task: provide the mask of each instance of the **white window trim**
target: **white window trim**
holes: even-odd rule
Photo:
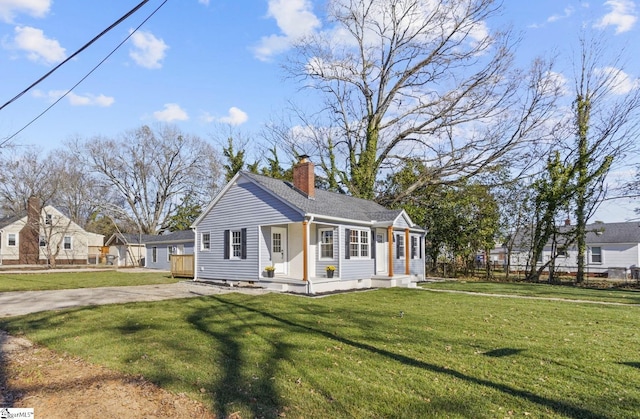
[[[209,232],[204,232],[200,233],[200,250],[203,251],[210,251],[211,249],[211,233]],[[209,236],[208,243],[208,247],[205,248],[204,243],[204,236],[205,234]]]
[[[419,242],[419,236],[414,235],[410,235],[410,255],[411,259],[418,259],[422,256],[418,253],[420,253]]]
[[[64,236],[63,239],[63,250],[73,250],[73,240],[71,236]],[[69,248],[66,248],[66,241],[67,237],[69,240]]]
[[[335,260],[335,232],[334,228],[320,228],[318,230],[319,244],[318,242],[319,256],[319,260],[323,260],[330,261]],[[331,232],[331,236],[332,240],[331,246],[332,256],[330,257],[322,257],[323,252],[322,252],[324,244],[322,240],[323,236],[323,232]]]
[[[399,254],[397,255],[397,259],[401,259],[402,260],[406,259],[406,248],[407,244],[406,242],[404,233],[398,233],[396,235],[399,242],[396,246],[396,248]],[[400,249],[400,242],[402,243],[402,247]]]
[[[167,248],[167,262],[170,262],[170,256],[173,254],[175,254],[174,251],[175,250],[173,245],[168,245]]]
[[[349,241],[350,244],[349,249],[350,255],[350,259],[355,260],[361,259],[362,260],[366,260],[370,259],[371,251],[371,230],[352,228],[350,230],[350,234],[357,232],[358,241],[357,242],[358,255],[354,256],[351,252],[351,246],[357,243],[351,241],[351,235]],[[365,233],[367,238],[367,255],[362,256],[362,244],[363,246],[362,237],[363,237],[362,233]]]
[[[602,246],[594,246],[590,248],[589,256],[589,260],[590,264],[597,265],[603,265],[604,263],[604,252]],[[599,248],[600,250],[599,254],[600,258],[600,262],[594,262],[593,259],[593,248]]]
[[[229,232],[229,260],[241,260],[243,251],[242,246],[242,229],[231,229]],[[239,250],[239,255],[236,255],[234,250],[235,250],[234,246],[237,246],[238,252]],[[236,237],[239,241],[237,242],[233,242]]]
[[[18,239],[19,235],[16,233],[7,233],[7,247],[17,247],[19,243]],[[13,236],[14,238],[14,245],[10,244],[10,237]]]

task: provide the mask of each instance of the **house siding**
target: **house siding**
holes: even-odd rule
[[[375,260],[373,257],[373,250],[370,248],[373,246],[371,234],[370,232],[369,243],[370,247],[369,252],[369,258],[363,259],[354,259],[352,258],[346,259],[346,248],[345,244],[346,238],[346,229],[362,229],[361,227],[351,226],[340,226],[339,231],[339,235],[340,239],[337,248],[340,256],[339,277],[343,280],[350,280],[371,278],[375,271]]]
[[[209,213],[200,220],[196,230],[197,268],[197,278],[202,279],[256,280],[263,274],[260,270],[260,265],[266,266],[264,257],[268,257],[269,252],[265,251],[268,245],[270,229],[258,228],[263,225],[287,224],[302,221],[302,215],[284,203],[253,183],[240,177],[237,183],[229,188],[218,200]],[[224,259],[224,231],[247,228],[247,259]],[[210,249],[201,251],[201,236],[202,232],[211,232]],[[260,253],[261,260],[257,258]]]

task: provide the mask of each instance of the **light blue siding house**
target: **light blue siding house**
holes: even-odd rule
[[[156,236],[146,236],[146,252],[145,267],[153,269],[171,270],[171,266],[170,259],[171,255],[188,255],[194,253],[194,245],[195,235],[192,230],[184,230]]]
[[[305,158],[293,168],[293,183],[246,172],[239,172],[212,201],[194,223],[196,246],[195,253],[195,280],[208,281],[220,281],[237,285],[248,283],[276,290],[310,294],[360,288],[399,286],[414,287],[417,281],[424,278],[424,230],[416,226],[404,210],[389,210],[374,202],[322,190],[315,190],[314,165]],[[332,277],[327,270],[328,266],[336,267]]]

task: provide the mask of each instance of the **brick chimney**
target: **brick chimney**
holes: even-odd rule
[[[40,211],[41,211],[39,198],[32,196],[28,198],[27,209],[27,220],[25,225],[19,233],[19,264],[38,264],[39,260],[40,216]]]
[[[293,167],[293,181],[294,187],[304,194],[310,199],[315,199],[315,183],[314,164],[309,160],[309,156],[301,154],[299,163]]]
[[[565,219],[564,224],[565,226],[569,226],[571,225],[571,221],[568,217],[567,219]]]

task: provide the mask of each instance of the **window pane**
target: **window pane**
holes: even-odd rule
[[[12,234],[14,233],[8,235],[8,246],[15,246],[16,244],[16,234]]]
[[[368,257],[369,255],[369,247],[368,242],[369,244],[368,236],[369,238],[369,232],[367,231],[362,231],[360,232],[361,248],[361,254],[360,256],[364,257]]]
[[[595,263],[601,263],[602,261],[602,251],[601,247],[593,247],[592,250],[592,262]]]
[[[242,238],[241,231],[233,231],[232,234],[232,256],[235,257],[240,258],[242,254]]]
[[[322,230],[321,233],[321,258],[333,259],[333,230]]]
[[[202,233],[202,249],[210,249],[210,233]]]
[[[65,236],[64,239],[64,249],[66,250],[70,250],[71,248],[71,237],[69,236]]]

